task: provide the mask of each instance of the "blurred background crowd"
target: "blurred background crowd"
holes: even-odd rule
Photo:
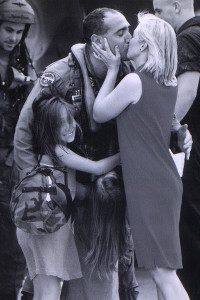
[[[41,71],[50,63],[58,59],[66,56],[73,44],[83,42],[82,33],[82,23],[84,16],[93,10],[99,7],[110,7],[121,11],[126,17],[132,28],[130,31],[135,27],[137,20],[137,12],[145,10],[153,12],[152,0],[128,0],[124,1],[118,0],[72,0],[28,0],[36,14],[36,22],[31,27],[29,35],[27,39],[27,43],[33,63],[37,71]],[[196,14],[200,14],[200,0],[195,0],[194,2]]]

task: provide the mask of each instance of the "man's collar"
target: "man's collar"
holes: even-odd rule
[[[96,77],[96,73],[95,75],[94,69],[90,58],[89,50],[87,45],[86,43],[84,50],[85,61],[87,68],[88,71],[91,75]]]
[[[96,78],[96,80],[101,82],[101,84],[103,79],[98,79],[95,73],[92,65],[90,61],[86,52],[87,52],[87,48],[86,50],[87,45],[85,44],[76,44],[72,46],[71,50],[76,59],[81,56],[83,58],[85,65],[85,66],[90,74]],[[124,62],[122,62],[119,69],[118,78],[122,79],[126,74],[131,73],[129,72],[134,70],[131,70],[131,69],[129,60]]]

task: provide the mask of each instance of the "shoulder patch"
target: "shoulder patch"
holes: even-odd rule
[[[43,73],[40,79],[40,85],[44,87],[45,87],[49,86],[53,84],[55,80],[55,76],[54,74],[50,72],[45,72],[47,73]]]

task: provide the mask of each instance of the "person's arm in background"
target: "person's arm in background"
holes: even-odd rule
[[[191,107],[197,95],[197,92],[199,83],[200,73],[195,71],[188,71],[179,75],[177,79],[178,79],[178,91],[177,100],[175,108],[175,114],[178,120],[181,121],[185,116]],[[177,138],[178,138],[177,143],[179,147],[186,154],[186,158],[188,161],[190,154],[191,149],[192,147],[192,138],[187,128],[182,126],[182,129],[178,131]],[[186,126],[188,125],[183,125]]]
[[[177,34],[178,56],[178,63],[177,74],[176,74],[178,82],[178,92],[177,101],[175,109],[175,112],[178,119],[180,121],[184,118],[190,109],[193,104],[196,97],[199,83],[200,75],[200,44],[199,25],[190,27],[184,29]]]
[[[178,93],[177,100],[175,108],[175,113],[179,121],[181,121],[185,116],[189,110],[193,103],[196,97],[197,93],[200,76],[200,73],[195,71],[188,71],[179,75],[177,79],[178,79]]]
[[[198,32],[200,28],[193,27],[193,31],[189,30],[182,31],[177,34],[178,52],[178,66],[177,70],[178,88],[177,102],[175,108],[175,114],[180,122],[187,114],[194,102],[196,97],[199,82],[200,74],[200,56],[199,49],[200,41]],[[176,143],[180,146],[181,142],[183,146],[181,150],[186,153],[187,160],[192,146],[192,139],[190,134],[185,125],[185,128],[179,129],[179,132],[177,136],[180,143]],[[185,145],[182,143],[185,137]],[[186,149],[188,146],[188,150],[185,151],[184,148]],[[196,34],[192,32],[196,30]]]

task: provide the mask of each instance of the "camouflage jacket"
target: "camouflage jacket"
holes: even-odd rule
[[[8,148],[13,146],[13,141],[16,124],[22,107],[30,91],[33,86],[33,82],[36,78],[36,74],[28,54],[25,44],[21,45],[18,45],[10,56],[8,65],[6,71],[6,76],[3,81],[0,73],[0,148]]]
[[[108,156],[109,148],[107,143],[115,133],[116,137],[116,129],[111,124],[101,125],[94,122],[92,115],[92,111],[93,105],[96,95],[94,87],[94,81],[89,74],[85,59],[85,44],[77,44],[72,47],[71,52],[68,56],[55,62],[47,67],[33,89],[26,102],[23,108],[16,128],[15,139],[15,160],[19,169],[23,169],[35,166],[37,163],[37,158],[34,149],[34,144],[32,132],[32,125],[33,119],[32,104],[36,96],[45,89],[49,89],[52,95],[58,95],[64,98],[69,103],[74,104],[75,116],[82,129],[83,137],[76,145],[76,149],[81,150],[81,155],[85,155],[91,159],[99,159],[103,157]],[[129,68],[125,66],[126,72],[128,74]]]

